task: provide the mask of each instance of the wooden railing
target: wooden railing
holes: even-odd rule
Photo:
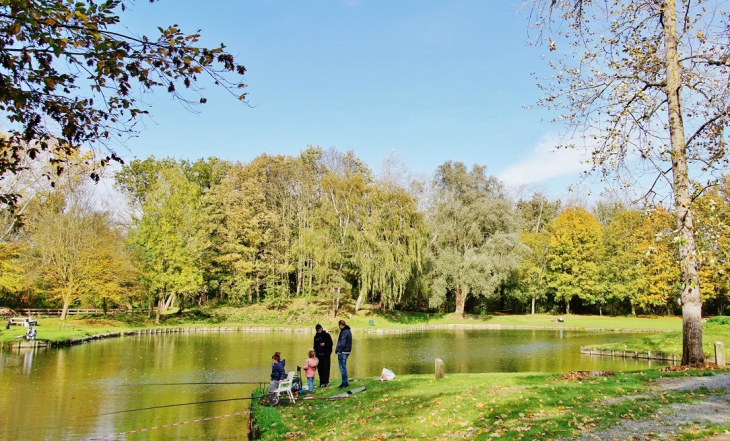
[[[61,316],[63,309],[36,308],[30,309],[15,309],[15,312],[22,316],[43,317],[57,317]],[[74,308],[70,308],[67,313],[70,315],[103,314],[104,313],[103,309],[93,308],[82,309]],[[129,309],[123,308],[121,309],[107,309],[106,314],[110,315],[146,311],[146,309]]]

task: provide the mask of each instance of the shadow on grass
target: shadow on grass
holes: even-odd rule
[[[150,316],[145,312],[131,312],[111,315],[95,314],[77,316],[92,324],[117,324],[132,327],[141,327],[155,325],[155,315]],[[188,323],[203,323],[214,324],[222,322],[223,318],[209,313],[198,308],[192,308],[181,312],[164,314],[160,315],[160,321],[159,325],[163,326],[178,325]]]
[[[385,320],[398,323],[411,324],[427,324],[431,320],[443,318],[446,314],[440,313],[421,313],[413,312],[391,311],[383,311],[378,314],[378,316]]]

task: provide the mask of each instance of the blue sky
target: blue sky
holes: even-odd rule
[[[559,197],[568,184],[578,181],[580,154],[551,154],[559,127],[540,121],[550,116],[541,111],[524,109],[535,102],[540,94],[530,73],[547,71],[542,56],[548,49],[528,46],[526,18],[509,0],[457,1],[401,0],[397,1],[341,0],[297,2],[289,1],[217,1],[165,0],[152,4],[140,0],[123,14],[123,21],[133,33],[155,35],[156,27],[177,24],[188,34],[201,29],[204,45],[224,44],[248,70],[245,79],[251,109],[210,84],[205,85],[208,101],[199,114],[188,112],[161,90],[146,98],[153,116],[139,137],[128,142],[122,157],[170,156],[194,159],[209,156],[246,162],[262,153],[295,155],[309,144],[352,150],[374,168],[393,149],[413,172],[431,172],[446,160],[487,165],[489,172],[512,184],[532,182]]]

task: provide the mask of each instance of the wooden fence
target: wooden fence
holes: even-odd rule
[[[31,309],[16,309],[15,312],[22,316],[43,317],[60,317],[62,313],[63,309],[35,308]],[[75,308],[67,310],[68,315],[70,315],[104,314],[103,309],[90,308],[82,309]],[[117,314],[129,313],[147,311],[147,309],[125,309],[107,309],[106,314],[110,315]]]

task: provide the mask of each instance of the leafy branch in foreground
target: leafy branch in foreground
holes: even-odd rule
[[[22,169],[24,158],[36,159],[41,151],[51,151],[50,160],[56,167],[56,174],[60,175],[64,170],[63,158],[84,145],[107,155],[100,160],[102,166],[111,161],[122,162],[111,147],[115,139],[134,135],[141,116],[149,113],[140,103],[141,94],[163,88],[190,110],[206,102],[199,85],[202,78],[207,77],[244,102],[247,94],[240,91],[246,86],[240,80],[247,69],[235,61],[224,45],[208,48],[199,46],[201,35],[197,33],[187,35],[176,25],[158,29],[160,34],[153,38],[131,34],[122,27],[120,15],[126,8],[125,0],[63,2],[42,0],[1,0],[0,5],[0,114],[8,123],[8,135],[0,140],[0,181]],[[2,192],[0,202],[12,206],[17,202],[19,194]],[[99,175],[92,171],[91,178],[98,181]],[[231,80],[229,74],[240,79]]]

